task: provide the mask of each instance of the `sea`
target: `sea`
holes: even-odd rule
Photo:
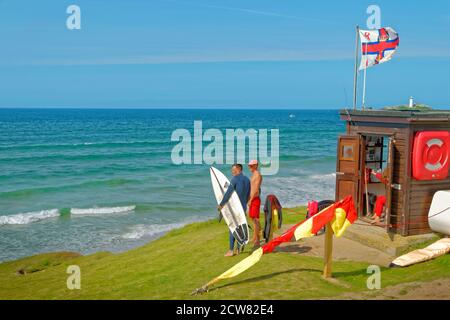
[[[337,136],[345,131],[344,124],[339,118],[338,110],[298,110],[126,109],[21,109],[2,108],[0,112],[0,262],[45,252],[73,251],[86,254],[102,251],[121,252],[144,244],[175,228],[191,223],[217,217],[216,202],[212,191],[209,171],[210,163],[173,163],[173,149],[180,142],[172,141],[173,132],[178,129],[191,133],[194,141],[194,121],[202,121],[202,130],[217,129],[225,135],[227,129],[279,130],[279,168],[277,174],[264,176],[262,188],[262,200],[269,194],[275,194],[285,208],[303,205],[312,200],[334,199]],[[230,177],[230,162],[214,165]],[[200,140],[203,149],[209,142]],[[246,167],[243,174],[250,175]]]

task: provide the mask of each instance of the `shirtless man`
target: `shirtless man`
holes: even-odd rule
[[[258,170],[258,160],[251,160],[248,165],[248,167],[252,174],[250,183],[251,181],[250,197],[248,201],[249,212],[249,216],[252,220],[254,228],[253,229],[253,236],[252,240],[254,244],[253,249],[259,248],[260,244],[260,232],[261,228],[259,219],[260,217],[260,207],[261,203],[260,196],[262,180],[262,176]]]

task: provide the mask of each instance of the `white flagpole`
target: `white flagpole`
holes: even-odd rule
[[[359,48],[358,44],[359,38],[359,26],[356,26],[356,36],[355,55],[355,59],[354,78],[354,87],[353,106],[353,110],[356,110],[357,98],[357,90],[358,70],[358,52]]]
[[[363,85],[363,89],[362,106],[362,110],[365,110],[365,104],[366,86],[366,72],[368,65],[367,46],[367,42],[366,44],[366,48],[365,63],[364,76]]]

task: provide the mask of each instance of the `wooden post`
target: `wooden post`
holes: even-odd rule
[[[332,276],[332,258],[333,236],[333,231],[331,227],[331,223],[328,223],[326,227],[325,241],[324,248],[324,264],[323,277],[326,278],[331,278]]]

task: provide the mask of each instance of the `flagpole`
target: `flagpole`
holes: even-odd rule
[[[353,104],[353,108],[354,112],[356,110],[357,96],[357,90],[358,70],[358,55],[359,31],[359,27],[357,24],[356,29],[356,37],[355,54],[355,58],[354,77],[354,91]]]
[[[366,46],[365,65],[364,72],[363,89],[362,106],[362,110],[365,110],[365,104],[366,86],[366,73],[368,65],[367,60],[368,59],[367,52],[367,43]]]

